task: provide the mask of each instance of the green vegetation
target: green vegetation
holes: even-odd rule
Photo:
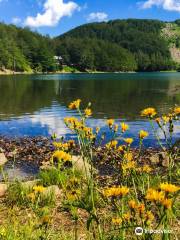
[[[9,69],[15,71],[27,71],[44,72],[51,71],[55,70],[56,65],[54,61],[54,53],[52,49],[51,39],[48,37],[44,37],[37,33],[33,32],[26,28],[22,29],[17,27],[13,25],[6,25],[1,23],[0,26],[0,70]]]
[[[58,54],[61,54],[67,64],[73,63],[82,70],[93,69],[103,71],[131,71],[133,70],[144,71],[172,70],[175,66],[171,58],[168,43],[165,38],[161,36],[162,29],[167,25],[161,21],[153,20],[142,20],[130,19],[128,20],[120,20],[110,21],[106,23],[94,23],[83,25],[55,39],[56,50]]]
[[[172,58],[171,47],[173,43],[178,49],[180,46],[180,20],[170,23],[166,23],[156,20],[147,20],[130,19],[126,20],[116,20],[107,22],[86,24],[70,31],[61,36],[52,39],[47,36],[43,36],[26,28],[19,28],[13,25],[0,24],[0,70],[9,69],[14,71],[39,72],[50,72],[57,71],[70,72],[85,71],[89,72],[94,71],[113,72],[118,71],[155,71],[176,70],[176,59]],[[54,58],[55,54],[64,58],[58,63]]]

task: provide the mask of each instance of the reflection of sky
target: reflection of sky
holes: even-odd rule
[[[13,118],[7,121],[0,121],[0,132],[2,135],[17,136],[37,136],[41,135],[46,136],[51,136],[54,132],[59,136],[65,136],[68,138],[71,134],[70,130],[66,128],[63,120],[65,116],[71,116],[72,112],[68,112],[66,108],[62,107],[55,102],[53,102],[52,107],[48,108],[41,109],[40,111],[36,112],[32,115],[28,115],[24,116],[14,119]],[[145,142],[145,145],[156,145],[155,142],[153,133],[150,125],[148,121],[129,121],[128,123],[130,127],[129,131],[123,137],[131,137],[135,139],[134,146],[138,145],[138,132],[142,129],[148,131],[150,134],[148,138]],[[106,133],[107,139],[110,139],[110,133],[107,127],[105,119],[88,119],[88,125],[94,128],[98,125],[101,129],[101,133]],[[180,125],[175,125],[174,130],[174,134],[175,138],[180,138]],[[162,140],[164,137],[161,131],[157,129],[157,134]],[[117,120],[116,119],[116,123],[120,124],[120,122],[125,121],[125,119]],[[119,135],[116,139],[120,139]]]

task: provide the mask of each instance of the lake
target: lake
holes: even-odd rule
[[[137,133],[141,129],[150,131],[150,127],[149,122],[140,117],[140,111],[145,108],[150,106],[154,107],[161,113],[166,112],[176,104],[180,106],[180,73],[119,73],[115,74],[74,74],[40,75],[28,75],[0,76],[0,135],[13,137],[22,136],[37,136],[41,135],[48,136],[55,132],[60,136],[65,136],[69,137],[71,133],[65,126],[63,122],[64,117],[75,113],[68,110],[67,105],[74,99],[81,98],[85,107],[91,101],[93,112],[93,116],[89,121],[89,125],[93,127],[97,125],[101,127],[103,131],[107,131],[106,123],[105,119],[110,118],[114,118],[117,122],[126,121],[130,126],[130,130],[126,136],[131,136],[135,138],[135,144],[137,144]],[[180,138],[180,127],[178,123],[175,127],[175,138]],[[154,145],[154,137],[152,132],[146,142],[149,145]],[[159,132],[160,137],[163,135]]]

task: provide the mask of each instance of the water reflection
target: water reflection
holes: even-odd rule
[[[131,134],[136,135],[138,129],[149,129],[148,123],[140,119],[139,114],[140,110],[148,106],[155,106],[161,112],[166,111],[175,104],[180,104],[180,73],[152,73],[141,74],[82,74],[52,75],[22,76],[0,77],[0,91],[1,95],[0,106],[0,134],[11,135],[48,135],[55,131],[61,135],[68,135],[69,131],[64,127],[63,118],[69,113],[66,107],[69,102],[77,98],[81,98],[85,104],[92,101],[94,115],[90,122],[93,126],[97,123],[105,129],[104,118],[114,118],[118,120],[122,119],[129,121],[130,125],[136,126],[131,128]],[[180,131],[177,125],[176,130],[178,137]],[[151,140],[154,137],[150,136]]]

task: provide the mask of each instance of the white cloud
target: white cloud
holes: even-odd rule
[[[63,0],[46,0],[43,6],[43,13],[38,13],[36,17],[28,16],[25,21],[25,25],[27,26],[34,27],[50,26],[54,26],[58,24],[58,23],[61,19],[62,18],[66,16],[72,16],[73,12],[80,9],[78,5],[74,2],[70,1],[66,3],[65,4]]]
[[[21,23],[21,19],[18,17],[14,17],[12,20],[13,25],[14,24],[17,24]]]
[[[102,12],[93,12],[92,14],[91,12],[87,18],[87,21],[91,22],[92,21],[96,21],[100,22],[103,21],[107,21],[108,17],[108,15],[106,13]]]
[[[142,9],[146,9],[150,8],[154,6],[161,7],[165,10],[169,11],[173,11],[180,12],[180,0],[148,0],[144,2],[140,2],[138,3]]]

